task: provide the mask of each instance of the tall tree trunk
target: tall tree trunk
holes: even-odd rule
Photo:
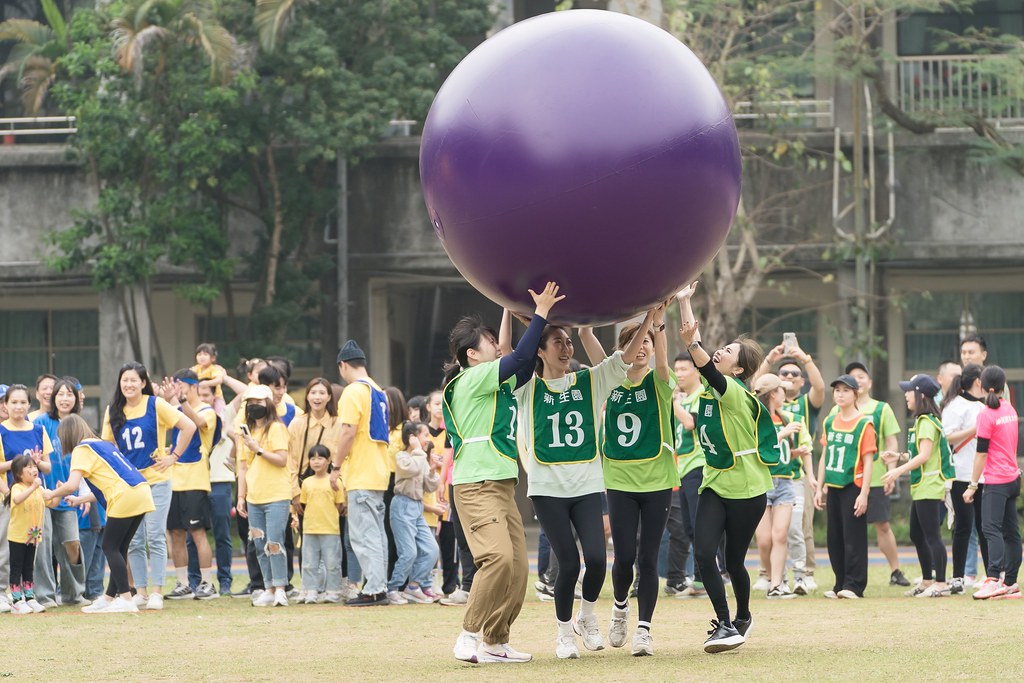
[[[271,185],[273,206],[273,223],[270,242],[268,250],[266,271],[267,277],[264,302],[268,306],[273,304],[276,291],[276,279],[281,249],[281,238],[283,230],[283,211],[279,180],[277,173],[272,141],[271,139],[267,145],[266,153],[269,181]]]

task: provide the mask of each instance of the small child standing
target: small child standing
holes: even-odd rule
[[[438,455],[433,456],[433,464],[428,459],[433,446],[427,424],[408,422],[402,428],[403,450],[396,455],[395,494],[392,500],[390,519],[398,555],[388,586],[388,600],[395,605],[411,602],[426,604],[434,602],[431,572],[438,559],[439,551],[433,530],[428,526],[424,517],[424,493],[436,491],[440,483]],[[407,581],[405,592],[400,592]]]
[[[319,602],[319,593],[324,592],[324,602],[335,603],[341,601],[342,587],[340,523],[339,515],[345,500],[345,490],[333,490],[328,476],[330,468],[330,451],[325,445],[317,444],[308,451],[308,461],[314,475],[305,478],[301,486],[300,502],[303,507],[302,570],[302,583],[305,605]],[[321,562],[325,569],[324,573],[320,571]]]
[[[10,522],[8,528],[8,541],[10,553],[10,585],[12,593],[13,609],[14,614],[40,613],[46,610],[35,598],[33,587],[33,570],[36,546],[41,541],[45,503],[38,469],[31,455],[23,454],[14,458],[11,467],[13,483],[5,502],[11,506]]]
[[[197,346],[195,355],[196,363],[192,368],[200,382],[200,386],[210,387],[214,392],[214,399],[213,408],[218,416],[222,415],[225,404],[222,388],[226,371],[223,367],[216,363],[218,354],[216,345],[209,343],[202,343]]]

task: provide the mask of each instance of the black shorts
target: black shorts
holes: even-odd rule
[[[199,490],[190,490],[186,491],[173,491],[172,495],[167,522],[167,530],[187,530],[210,529],[212,513],[208,492]]]
[[[869,492],[868,509],[866,515],[868,523],[876,523],[889,522],[891,518],[891,501],[888,495],[884,491],[884,487],[878,486],[876,487],[871,487]]]

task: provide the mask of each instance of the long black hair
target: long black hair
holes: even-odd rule
[[[992,365],[985,367],[980,377],[982,389],[986,392],[984,399],[985,406],[992,409],[998,409],[1000,405],[1001,396],[1005,389],[1005,372],[1000,366]]]
[[[542,332],[539,345],[538,350],[545,347],[549,340],[559,332],[564,332],[571,343],[571,333],[569,328],[548,324]],[[544,371],[544,363],[538,352],[536,359],[535,375],[542,376]]]
[[[109,422],[112,432],[116,435],[125,424],[126,420],[124,410],[127,401],[120,387],[120,380],[127,371],[134,371],[139,376],[142,383],[141,394],[153,396],[154,392],[146,367],[140,363],[132,361],[125,364],[120,368],[112,399],[108,407]]]
[[[442,386],[446,386],[463,368],[469,368],[468,351],[479,346],[481,338],[486,335],[497,341],[497,334],[494,329],[486,325],[478,314],[461,318],[452,329],[449,335],[449,349],[451,356],[451,360],[443,366],[444,377]]]
[[[983,368],[977,364],[969,364],[964,367],[959,375],[954,376],[950,384],[948,392],[944,396],[942,401],[939,407],[941,412],[958,396],[970,397],[969,392],[975,381],[980,378]]]
[[[31,456],[27,454],[20,454],[12,459],[10,472],[14,484],[21,483],[21,475],[25,468],[34,462]],[[10,506],[13,487],[13,485],[5,497],[4,502],[5,506]]]
[[[71,411],[72,414],[81,412],[81,407],[79,399],[80,394],[78,390],[77,383],[66,377],[57,380],[54,385],[53,391],[51,395],[51,405],[47,415],[52,419],[59,420],[60,416],[57,409],[55,399],[60,389],[66,387],[74,395],[74,402]]]

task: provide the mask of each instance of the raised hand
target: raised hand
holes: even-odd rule
[[[535,313],[540,316],[546,319],[552,307],[557,303],[565,298],[564,295],[558,296],[559,289],[558,285],[552,281],[548,281],[543,291],[539,294],[533,291],[532,289],[528,290],[535,303]]]
[[[680,330],[680,335],[682,340],[687,347],[696,340],[699,329],[699,322],[695,320],[691,322],[692,321],[683,320]]]
[[[690,284],[682,288],[675,296],[676,299],[681,301],[691,299],[695,292],[696,288],[698,284],[698,281],[695,281]]]

